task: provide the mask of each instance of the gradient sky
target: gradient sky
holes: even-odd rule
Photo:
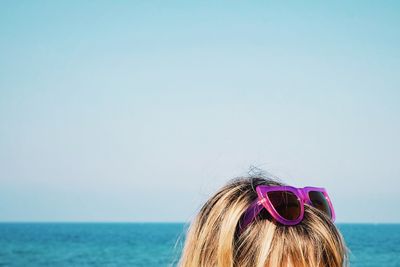
[[[334,203],[338,222],[400,222],[400,6],[398,1],[361,1],[309,2],[229,1],[8,1],[0,3],[0,221],[186,221],[192,218],[204,200],[230,178],[246,174],[249,166],[254,165],[277,175],[284,181],[295,186],[326,186]]]

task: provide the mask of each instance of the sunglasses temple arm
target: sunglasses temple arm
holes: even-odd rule
[[[239,224],[240,233],[242,233],[247,226],[252,223],[257,216],[264,207],[262,203],[263,202],[258,199],[256,199],[249,207],[244,214]]]

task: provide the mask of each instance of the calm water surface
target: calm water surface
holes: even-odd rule
[[[0,223],[0,266],[121,266],[175,266],[180,254],[183,240],[183,233],[187,225],[182,224],[152,223],[134,223],[130,224],[116,223],[70,223],[66,224],[60,223]],[[351,251],[351,266],[400,266],[400,224],[340,224],[339,226]]]

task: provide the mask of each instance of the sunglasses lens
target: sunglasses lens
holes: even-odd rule
[[[321,211],[325,213],[331,218],[332,218],[332,215],[330,207],[328,202],[325,196],[322,192],[314,191],[310,191],[309,193],[309,197],[311,201],[312,205]]]
[[[295,194],[289,191],[273,191],[267,193],[268,197],[268,198],[275,209],[279,215],[283,218],[287,220],[295,220],[299,218],[301,210],[300,206],[300,202]]]

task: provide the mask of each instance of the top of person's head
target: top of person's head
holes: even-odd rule
[[[239,266],[255,266],[260,267],[271,266],[275,267],[282,266],[305,267],[316,266],[339,267],[347,265],[347,250],[342,236],[330,218],[312,206],[305,205],[304,217],[300,224],[292,226],[281,225],[273,221],[265,208],[260,214],[242,233],[239,229],[240,221],[246,210],[257,197],[255,189],[257,185],[283,185],[275,180],[259,177],[234,179],[212,196],[203,206],[191,225],[186,237],[186,241],[180,262],[180,267],[209,266],[234,267]]]

